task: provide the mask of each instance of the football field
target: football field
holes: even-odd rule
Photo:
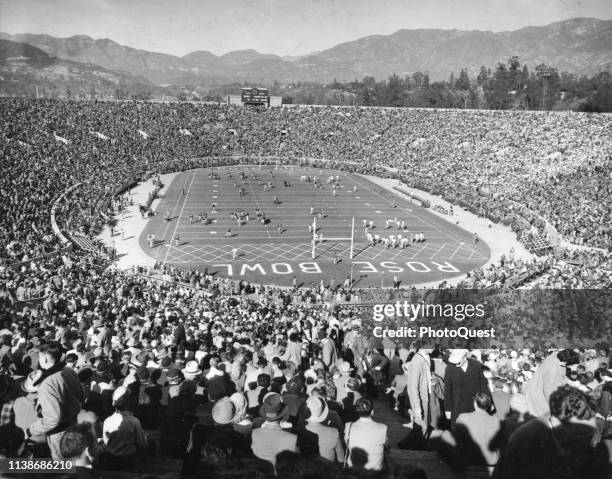
[[[296,284],[344,283],[348,278],[354,287],[391,287],[395,278],[404,286],[447,279],[464,273],[485,263],[491,255],[488,246],[481,241],[473,245],[472,234],[358,175],[332,170],[292,167],[233,166],[192,170],[178,174],[168,187],[155,216],[151,218],[140,239],[140,247],[159,262],[184,267],[207,268],[209,272],[239,280],[283,286]],[[425,242],[410,242],[402,249],[397,235],[410,239],[417,233],[424,234]],[[368,232],[380,239],[374,246],[368,243],[363,220],[374,225]],[[153,233],[158,243],[151,249],[146,238]],[[313,232],[315,225],[317,238],[313,254]],[[383,244],[393,236],[397,243]],[[351,259],[351,236],[353,240],[353,255]],[[265,215],[265,223],[256,213]],[[240,226],[236,216],[243,216]],[[205,214],[209,221],[199,219]],[[315,186],[315,176],[320,184]]]

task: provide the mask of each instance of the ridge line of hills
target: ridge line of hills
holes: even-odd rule
[[[270,85],[274,83],[309,82],[329,83],[335,79],[341,82],[372,76],[379,80],[392,74],[409,75],[417,71],[428,72],[432,80],[446,80],[452,72],[456,75],[464,67],[472,77],[477,75],[481,65],[491,68],[515,55],[532,70],[538,64],[545,63],[567,72],[582,75],[612,70],[612,20],[601,20],[590,18],[576,18],[543,26],[527,27],[514,31],[495,32],[475,30],[469,31],[431,29],[401,30],[389,35],[371,35],[337,45],[325,50],[300,57],[285,58],[252,50],[233,51],[220,56],[204,50],[197,50],[181,57],[137,49],[121,45],[109,39],[94,39],[85,35],[77,35],[67,38],[59,38],[44,34],[0,34],[0,65],[17,57],[32,58],[33,62],[50,63],[50,58],[102,67],[101,71],[112,72],[125,81],[131,80],[161,86],[228,84],[238,82],[246,82]],[[21,55],[15,53],[20,47],[23,51]],[[49,57],[45,61],[41,51]]]

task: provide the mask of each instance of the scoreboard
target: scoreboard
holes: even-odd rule
[[[243,104],[256,104],[269,106],[270,98],[268,89],[262,88],[253,87],[251,88],[242,88],[241,93],[241,99]]]

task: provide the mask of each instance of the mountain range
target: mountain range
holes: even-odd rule
[[[419,71],[428,72],[432,80],[447,79],[452,71],[456,76],[462,68],[467,68],[471,76],[476,75],[482,65],[492,68],[515,55],[531,69],[542,63],[579,75],[612,70],[612,20],[601,20],[590,18],[576,18],[543,26],[527,27],[514,31],[499,32],[426,29],[401,30],[389,35],[372,35],[338,45],[329,49],[300,57],[285,57],[249,50],[233,51],[221,56],[202,50],[192,52],[182,57],[136,49],[121,45],[109,39],[95,39],[83,34],[63,39],[43,34],[0,34],[5,50],[11,50],[13,57],[0,53],[0,67],[7,58],[35,56],[42,63],[65,61],[81,64],[96,65],[106,74],[123,75],[123,79],[161,85],[206,85],[245,82],[270,85],[276,81],[282,84],[296,81],[329,83],[333,80],[349,81],[367,76],[383,79],[395,72],[401,76]]]

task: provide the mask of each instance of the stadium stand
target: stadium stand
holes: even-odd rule
[[[610,331],[597,328],[592,318],[575,318],[563,324],[536,311],[519,323],[501,320],[495,326],[513,333],[513,342],[468,350],[452,350],[426,342],[398,343],[369,337],[350,295],[375,298],[382,291],[360,292],[311,288],[291,290],[234,281],[167,265],[123,271],[111,267],[93,238],[122,210],[122,192],[151,175],[279,155],[287,162],[321,158],[321,165],[382,176],[393,167],[408,185],[437,194],[452,203],[511,226],[540,257],[528,262],[504,254],[496,263],[469,273],[460,287],[609,289],[612,283],[611,141],[608,116],[582,114],[303,107],[260,111],[183,103],[79,102],[1,98],[0,103],[0,192],[0,454],[4,457],[62,457],[70,451],[82,466],[93,461],[84,453],[87,435],[76,423],[88,424],[95,435],[93,477],[262,477],[307,477],[401,477],[446,469],[450,477],[483,477],[494,468],[499,477],[607,477],[611,447]],[[490,451],[477,447],[479,432],[464,433],[476,416],[492,421],[483,431],[500,433],[502,441]],[[568,242],[584,247],[551,248],[541,217],[550,222]],[[479,381],[476,389],[461,382],[464,367]],[[52,229],[51,209],[61,233],[74,242],[68,247]],[[571,448],[554,448],[556,437],[571,438]],[[415,381],[414,368],[423,368],[426,382]],[[520,462],[527,444],[531,462]],[[588,434],[576,430],[576,423],[588,428]],[[534,459],[534,445],[544,448]],[[450,395],[465,388],[465,396]]]

